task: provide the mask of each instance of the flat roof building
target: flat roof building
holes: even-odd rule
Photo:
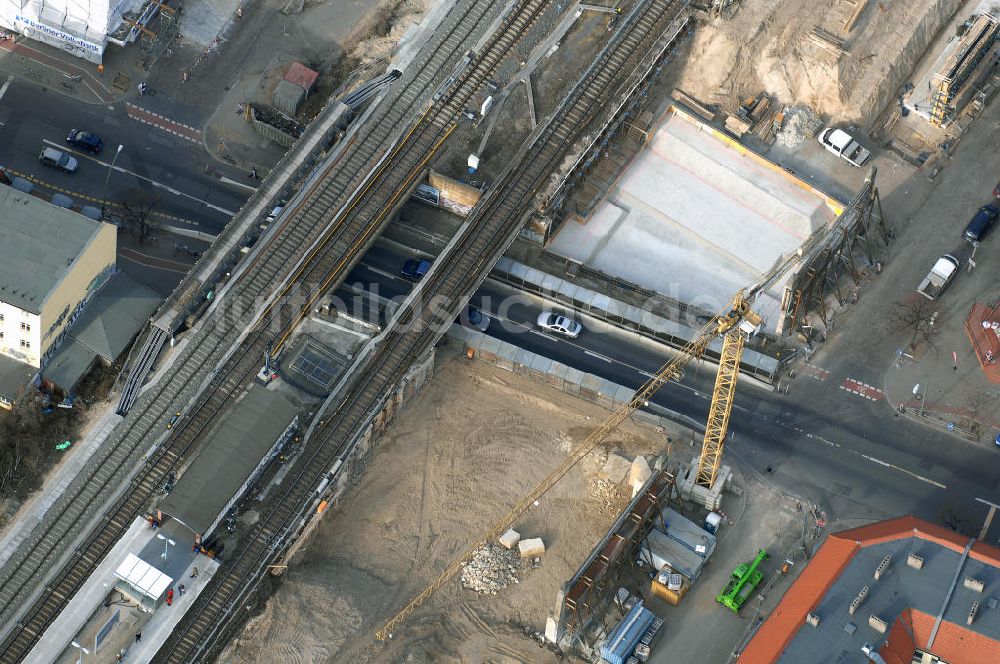
[[[65,332],[76,319],[89,299],[111,277],[115,269],[117,233],[113,225],[96,221],[4,185],[0,185],[0,354],[34,369],[40,368],[60,343]],[[8,401],[10,395],[0,395]]]
[[[916,662],[959,664],[1000,664],[1000,618],[997,596],[1000,591],[1000,549],[909,515],[831,534],[740,654],[738,664],[866,661],[861,648],[869,643],[887,664],[910,664]]]
[[[184,525],[195,535],[204,536],[211,532],[259,475],[268,462],[289,439],[297,424],[298,408],[275,391],[256,384],[237,398],[231,409],[209,432],[208,443],[181,472],[173,489],[157,506],[160,511]]]

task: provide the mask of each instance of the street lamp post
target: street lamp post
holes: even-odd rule
[[[168,551],[168,546],[172,546],[176,544],[173,540],[166,537],[158,533],[156,536],[156,538],[164,541],[164,551],[161,555],[161,558],[165,560],[167,559]]]
[[[90,651],[75,641],[71,641],[71,646],[77,648],[80,652],[77,660],[78,664],[82,664],[83,660],[83,655],[86,654],[90,655]]]
[[[102,204],[101,213],[103,219],[106,213],[106,199],[107,189],[111,172],[114,168],[116,161],[118,157],[124,149],[124,144],[119,144],[112,160],[108,168],[104,184],[102,195]]]
[[[919,416],[923,416],[929,389],[929,378],[925,375],[923,384],[924,388],[923,391],[923,395],[920,401],[921,402]]]

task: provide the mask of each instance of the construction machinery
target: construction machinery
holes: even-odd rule
[[[795,264],[801,260],[801,256],[797,253],[789,256],[758,283],[736,293],[727,312],[713,318],[667,363],[636,391],[632,399],[612,413],[586,440],[505,515],[447,567],[440,575],[375,634],[380,641],[390,638],[393,631],[442,586],[457,574],[478,549],[495,540],[510,528],[530,507],[637,409],[646,405],[654,393],[668,381],[681,379],[684,367],[693,359],[701,358],[710,345],[721,336],[723,340],[718,372],[698,466],[696,485],[712,489],[720,468],[729,419],[732,408],[740,361],[745,343],[760,327],[762,319],[750,306],[757,296],[770,288]]]
[[[762,563],[769,558],[769,554],[764,549],[760,549],[752,562],[739,564],[733,571],[727,584],[721,593],[716,597],[716,601],[737,613],[763,579],[763,573],[759,568]]]

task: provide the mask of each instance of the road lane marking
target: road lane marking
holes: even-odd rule
[[[1000,505],[997,504],[975,496],[974,500],[989,506],[997,508],[1000,508]]]
[[[865,459],[876,464],[891,468],[909,475],[914,478],[942,489],[947,489],[946,485],[940,483],[912,472],[908,470],[890,463],[869,455],[859,453],[860,456]]]
[[[55,185],[31,175],[5,166],[0,166],[0,169],[29,181],[38,186],[60,193],[64,194],[72,198],[101,205],[102,201],[100,198],[65,188]],[[187,225],[196,226],[200,225],[199,221],[190,220],[174,215],[154,210],[149,215],[180,222]],[[106,208],[119,208],[123,205],[114,201],[106,201]]]
[[[240,187],[247,189],[251,191],[256,191],[257,187],[252,186],[245,183],[233,180],[225,176],[220,176],[220,180],[222,183]]]
[[[0,99],[4,96],[15,76],[10,75],[0,89]]]
[[[159,114],[127,102],[126,109],[129,117],[195,143],[202,145],[202,131],[192,126],[178,122]]]
[[[528,328],[529,332],[545,338],[550,340],[554,342],[558,342],[562,340],[551,335],[538,330],[532,328]],[[515,322],[514,320],[510,322]]]
[[[382,276],[390,279],[402,281],[401,277],[396,275],[364,263],[362,263],[366,269]]]
[[[846,378],[838,388],[872,401],[878,401],[884,399],[884,395],[882,390],[866,383],[850,378]]]
[[[62,151],[71,153],[77,157],[90,160],[106,168],[129,175],[147,182],[152,185],[177,196],[184,197],[199,203],[209,208],[229,216],[233,216],[237,213],[215,205],[179,190],[173,188],[157,181],[124,168],[116,164],[112,167],[111,163],[107,162],[85,153],[74,150],[67,149],[61,144],[47,139],[43,139],[43,143],[50,145]]]
[[[804,363],[800,370],[803,373],[816,380],[821,381],[825,380],[830,376],[830,371],[809,363]]]
[[[604,355],[585,349],[583,352],[587,355],[604,361],[610,363],[614,362],[612,359]]]
[[[841,444],[804,430],[799,427],[787,425],[783,423],[775,423],[783,428],[790,429],[795,431],[804,437],[818,441],[825,444],[830,447],[849,452],[858,456],[872,463],[901,472],[921,481],[932,485],[940,489],[946,489],[947,485],[941,483],[913,472],[901,467],[878,458],[841,445]]]

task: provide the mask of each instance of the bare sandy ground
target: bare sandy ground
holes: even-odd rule
[[[850,32],[844,29],[857,3],[843,1],[819,3],[814,0],[743,0],[734,17],[698,26],[693,38],[678,87],[708,103],[717,103],[731,111],[743,99],[765,91],[776,95],[783,104],[808,104],[820,115],[839,121],[856,123],[867,129],[912,73],[912,69],[931,41],[963,3],[958,0],[885,0],[869,1]],[[816,28],[846,44],[842,55],[817,43],[809,34]]]
[[[548,548],[539,567],[523,566],[517,583],[490,597],[462,589],[455,578],[402,626],[387,645],[375,641],[374,632],[555,466],[608,412],[562,393],[495,368],[443,353],[434,379],[388,430],[353,488],[327,517],[283,579],[282,586],[219,661],[252,663],[391,662],[545,662],[557,660],[523,632],[542,630],[557,591],[609,525],[614,513],[606,507],[607,494],[594,492],[593,479],[607,454],[596,450],[558,484],[516,526],[524,537],[541,536]],[[608,444],[630,454],[660,452],[661,435],[650,427],[627,422]]]

